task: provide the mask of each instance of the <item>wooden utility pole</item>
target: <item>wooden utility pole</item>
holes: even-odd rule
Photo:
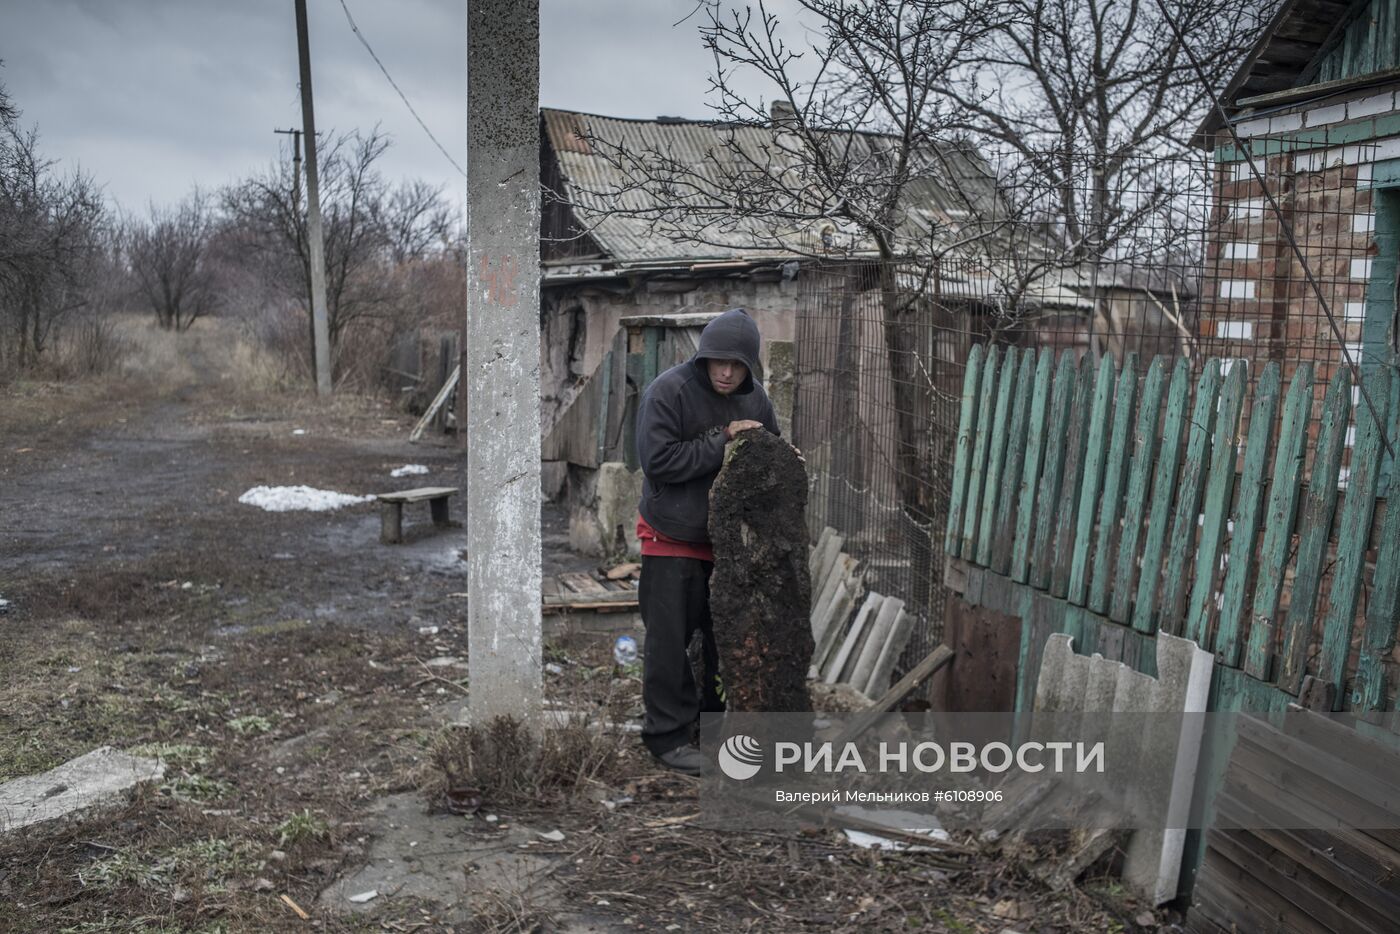
[[[317,388],[318,395],[327,396],[332,392],[331,360],[326,295],[323,235],[319,199],[316,146],[306,0],[295,0],[295,5],[303,128],[306,145],[306,161],[310,274],[313,337]]]

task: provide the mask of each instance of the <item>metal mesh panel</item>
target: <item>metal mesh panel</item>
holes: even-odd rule
[[[982,217],[941,217],[941,230],[963,241],[929,261],[885,269],[872,258],[833,255],[803,268],[796,339],[795,441],[807,456],[812,482],[809,513],[814,536],[827,525],[846,536],[846,550],[864,562],[866,588],[903,598],[917,621],[902,666],[918,660],[941,640],[944,603],[942,543],[965,359],[974,341],[1137,360],[1140,373],[1154,355],[1189,358],[1195,373],[1212,357],[1224,368],[1243,363],[1252,382],[1266,361],[1279,361],[1287,381],[1302,361],[1314,363],[1316,407],[1343,358],[1343,344],[1362,371],[1394,361],[1395,264],[1377,256],[1377,210],[1390,194],[1372,186],[1367,146],[1334,146],[1320,133],[1303,148],[1255,138],[1249,144],[1258,174],[1231,147],[1178,160],[1137,160],[1108,179],[1089,165],[1068,191],[1039,184],[1007,157],[988,157],[998,189],[994,199],[978,194]]]

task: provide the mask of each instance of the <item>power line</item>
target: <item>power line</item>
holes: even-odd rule
[[[467,178],[466,174],[428,127],[372,48],[354,20],[344,0],[339,0],[350,27],[356,36],[363,45],[423,131],[463,178]]]

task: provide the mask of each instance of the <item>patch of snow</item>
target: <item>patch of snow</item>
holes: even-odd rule
[[[317,489],[303,486],[279,487],[257,486],[239,496],[239,502],[273,512],[296,511],[326,511],[372,501],[374,496],[361,496]]]
[[[418,464],[410,464],[396,468],[390,472],[390,476],[394,478],[416,475],[424,475],[429,473],[429,469],[427,466]]]

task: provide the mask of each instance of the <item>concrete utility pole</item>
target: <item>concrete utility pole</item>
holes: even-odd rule
[[[306,0],[295,0],[303,128],[306,144],[306,159],[310,277],[314,353],[318,396],[328,396],[332,390],[331,360],[326,299],[324,249],[318,187],[316,134],[315,130]]]
[[[471,0],[467,5],[467,102],[468,110],[467,363],[458,386],[467,392],[468,470],[469,716],[475,724],[501,714],[536,721],[542,707],[539,360],[539,0]]]

